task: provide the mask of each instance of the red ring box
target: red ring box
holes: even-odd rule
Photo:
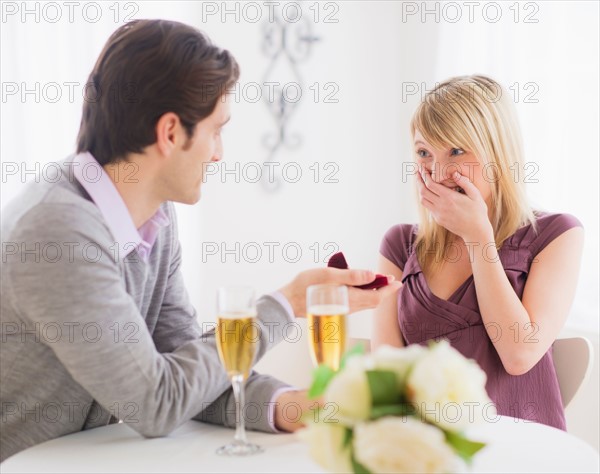
[[[376,274],[376,278],[371,282],[366,284],[354,287],[361,289],[377,289],[386,286],[388,283],[388,278],[384,275]],[[330,257],[329,261],[327,266],[336,268],[341,269],[348,269],[348,265],[344,256],[342,252],[338,252]]]

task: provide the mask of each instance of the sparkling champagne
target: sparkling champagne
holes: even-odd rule
[[[256,352],[260,337],[258,324],[255,315],[242,314],[232,314],[220,315],[217,319],[216,339],[219,356],[230,378],[240,374],[244,376],[244,380],[248,378]]]
[[[309,341],[311,349],[311,354],[314,365],[325,364],[335,370],[339,369],[340,361],[345,349],[346,335],[346,316],[348,309],[345,305],[326,304],[310,306],[307,313],[309,332]]]

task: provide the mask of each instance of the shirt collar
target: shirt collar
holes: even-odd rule
[[[170,224],[170,219],[160,207],[155,214],[137,230],[132,218],[122,198],[111,179],[102,167],[88,151],[75,156],[73,160],[73,174],[78,181],[90,196],[102,214],[119,248],[119,260],[122,260],[135,249],[143,261],[147,261],[160,229]]]

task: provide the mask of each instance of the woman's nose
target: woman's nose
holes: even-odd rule
[[[432,165],[431,174],[432,178],[435,182],[442,183],[446,181],[452,181],[452,173],[459,169],[452,163],[448,163],[434,162]]]

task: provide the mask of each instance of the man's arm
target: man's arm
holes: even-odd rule
[[[29,257],[22,261],[22,255],[16,254],[7,259],[10,292],[20,316],[30,324],[57,324],[73,337],[49,345],[60,362],[74,379],[96,400],[105,407],[135,404],[138,414],[137,421],[130,426],[145,436],[159,436],[167,434],[182,423],[190,419],[215,400],[230,386],[215,349],[214,339],[202,337],[179,343],[168,352],[160,353],[134,301],[127,292],[111,248],[114,243],[105,226],[94,216],[75,206],[58,204],[41,204],[23,216],[11,240],[21,242],[25,248],[61,246],[68,244],[74,251],[55,259]],[[282,325],[290,321],[286,312],[279,307],[258,314],[259,324]],[[271,343],[264,330],[257,349],[261,356]],[[132,327],[136,329],[135,338],[122,337]],[[82,252],[85,247],[94,251]]]
[[[274,401],[273,396],[282,389],[294,390],[283,382],[271,376],[257,373],[253,371],[245,383],[245,399],[244,418],[245,428],[267,432],[278,432],[283,426],[276,426],[276,409],[279,403],[278,396]],[[236,428],[236,411],[235,398],[231,388],[224,392],[211,404],[206,404],[204,408],[194,419],[199,421],[223,425],[227,427]]]
[[[186,343],[200,338],[205,345],[210,347],[214,357],[218,360],[214,328],[202,334],[197,318],[197,314],[190,302],[181,271],[182,255],[181,247],[177,234],[176,216],[171,204],[168,211],[173,227],[173,257],[170,266],[167,287],[162,303],[159,318],[153,333],[153,340],[160,353],[169,352]],[[283,388],[291,388],[286,384],[272,377],[253,372],[245,384],[246,406],[251,407],[246,418],[246,428],[270,432],[275,431],[275,401],[273,396]],[[284,315],[286,310],[276,299],[269,296],[263,296],[257,300],[257,314],[269,320],[269,328],[261,324],[261,343],[252,365],[256,364],[266,351],[282,340],[282,328],[291,321],[292,314],[286,319]],[[205,401],[202,405],[201,411],[193,419],[235,428],[235,402],[230,382],[226,381],[222,392],[213,402]]]

